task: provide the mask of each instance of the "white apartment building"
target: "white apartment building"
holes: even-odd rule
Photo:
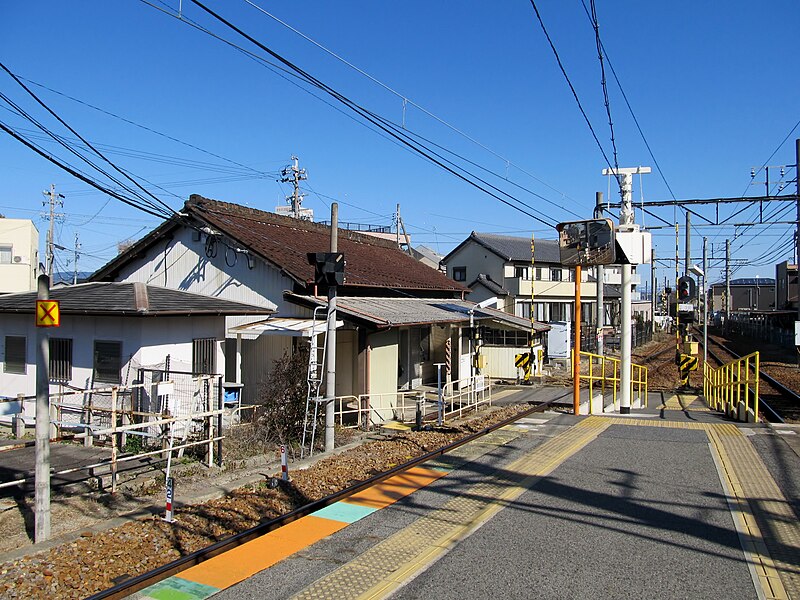
[[[39,241],[39,233],[33,222],[27,219],[13,219],[1,217],[0,222],[0,293],[35,291],[37,283],[39,259],[38,245]]]

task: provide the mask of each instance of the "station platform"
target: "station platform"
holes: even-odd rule
[[[647,408],[628,415],[607,414],[578,417],[561,413],[533,414],[431,462],[417,467],[136,594],[136,598],[187,599],[211,597],[223,599],[346,598],[642,598],[800,598],[800,457],[788,441],[800,431],[736,423],[706,409],[696,396],[651,394]],[[543,389],[526,394],[554,394]]]

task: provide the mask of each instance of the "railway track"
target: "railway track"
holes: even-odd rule
[[[286,514],[229,537],[202,549],[177,559],[154,570],[131,578],[112,587],[89,596],[87,600],[120,599],[168,578],[204,561],[250,541],[291,522],[341,500],[392,476],[444,454],[460,446],[475,440],[528,415],[546,410],[553,402],[538,405],[447,445],[417,457],[409,461],[315,501],[298,508]]]
[[[759,405],[765,419],[770,422],[797,422],[800,418],[800,395],[764,371],[764,369],[759,369],[759,376],[760,384]],[[708,355],[721,365],[740,358],[739,354],[712,336],[708,336],[709,346],[713,344],[719,351],[717,353],[708,348]],[[723,352],[727,357],[719,356]]]

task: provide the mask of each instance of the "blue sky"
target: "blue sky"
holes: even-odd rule
[[[470,186],[373,131],[331,99],[273,73],[254,60],[138,0],[62,2],[44,1],[0,4],[2,62],[17,75],[197,147],[206,153],[125,123],[37,85],[28,84],[59,115],[127,172],[166,189],[153,191],[176,210],[191,192],[272,211],[290,190],[275,175],[295,153],[308,172],[305,206],[314,209],[318,221],[328,217],[331,197],[340,202],[340,220],[389,225],[397,202],[415,244],[425,244],[445,254],[473,230],[554,238],[554,229]],[[207,0],[207,5],[280,54],[356,102],[478,165],[468,167],[552,221],[590,218],[596,191],[609,195],[609,182],[600,172],[607,165],[578,108],[528,1],[484,2],[252,1],[397,92],[390,92],[242,0]],[[659,175],[606,62],[606,74],[620,166],[650,165],[654,172],[634,181],[634,199],[663,200],[762,194],[764,184],[750,185],[752,167],[793,164],[796,130],[780,145],[800,118],[794,38],[800,27],[800,11],[794,0],[712,3],[641,3],[597,1],[600,34],[607,53],[668,184]],[[57,241],[70,248],[77,230],[82,245],[81,270],[93,270],[115,255],[117,241],[142,235],[158,221],[82,184],[0,131],[0,214],[36,220],[43,240],[47,224],[39,218],[43,190],[53,182],[66,197]],[[580,0],[540,1],[536,4],[590,121],[610,160],[612,153],[593,28]],[[720,257],[727,237],[733,240],[734,258],[750,260],[734,276],[774,276],[774,263],[792,256],[790,225],[750,228],[696,228],[692,233],[696,257],[704,235]],[[3,72],[0,90],[59,134],[69,135]],[[182,14],[254,52],[262,52],[184,0]],[[0,101],[0,121],[29,136],[34,128]],[[674,256],[674,232],[653,229],[659,257]],[[656,211],[666,222],[685,221],[682,212],[667,208]],[[39,134],[31,139],[63,158],[69,156]],[[730,223],[748,222],[758,215],[751,207]],[[170,12],[178,10],[179,0],[152,1]],[[637,211],[637,222],[652,226],[660,222]],[[60,254],[61,267],[72,269],[68,253]],[[721,208],[723,217],[745,206]],[[785,180],[795,179],[794,168],[785,170]],[[658,280],[673,272],[661,267]],[[497,172],[507,182],[478,170]],[[793,208],[779,220],[793,220]],[[712,207],[700,211],[712,218]]]

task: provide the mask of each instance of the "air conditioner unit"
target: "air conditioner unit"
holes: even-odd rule
[[[13,262],[16,263],[23,263],[24,261],[24,257],[19,255],[15,255],[14,257],[13,255]]]

